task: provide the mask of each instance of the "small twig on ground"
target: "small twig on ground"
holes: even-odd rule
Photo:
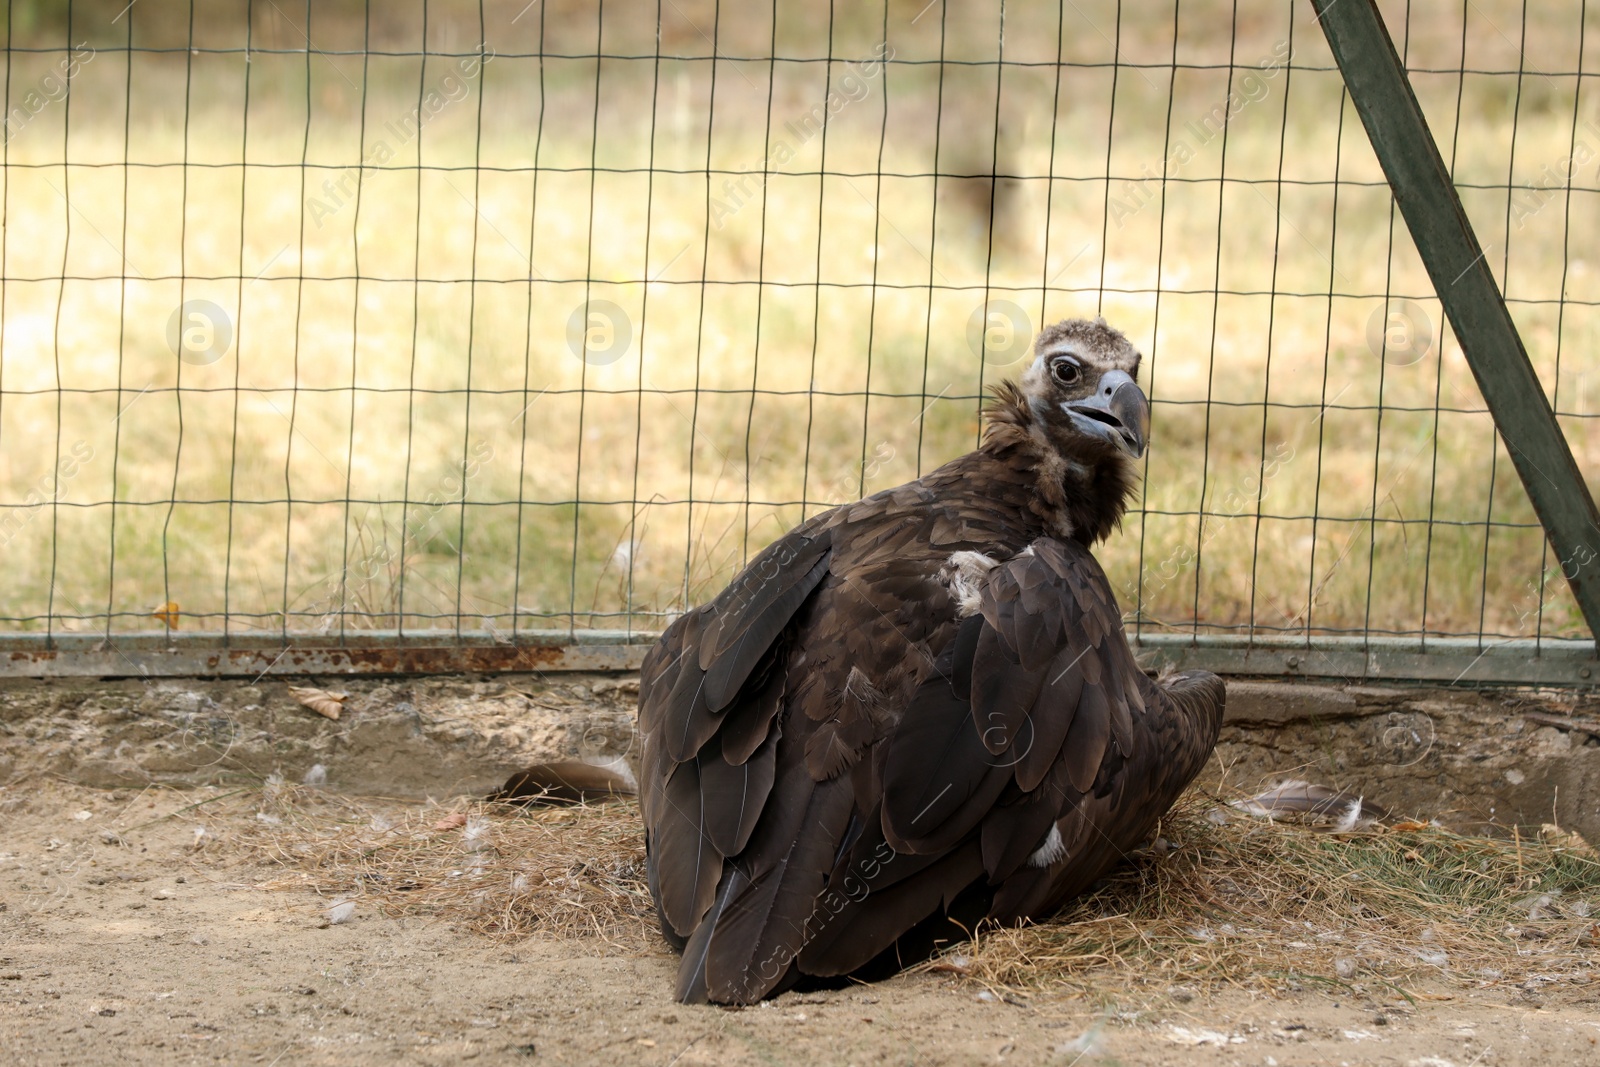
[[[1522,717],[1538,724],[1551,726],[1568,731],[1577,731],[1600,739],[1600,721],[1587,720],[1536,712],[1521,712]]]

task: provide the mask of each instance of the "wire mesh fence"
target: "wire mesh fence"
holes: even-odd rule
[[[246,0],[14,3],[7,7],[0,292],[0,543],[12,567],[0,597],[4,629],[57,635],[179,629],[249,640],[368,631],[649,629],[720,588],[750,554],[806,515],[914,478],[976,444],[984,388],[1020,370],[1040,323],[1102,312],[1143,350],[1154,425],[1140,503],[1101,555],[1139,633],[1579,637],[1584,627],[1430,286],[1307,2],[919,0],[734,4],[709,0],[302,2]],[[1599,26],[1584,0],[1383,3],[1421,100],[1580,465],[1596,459],[1600,273],[1588,247],[1600,221],[1600,110],[1591,73]]]

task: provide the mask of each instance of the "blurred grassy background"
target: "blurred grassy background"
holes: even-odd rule
[[[0,337],[0,537],[14,574],[0,594],[9,629],[149,630],[156,604],[179,604],[182,628],[246,633],[381,627],[645,626],[716,591],[749,554],[806,514],[913,478],[974,445],[981,389],[1023,366],[998,329],[986,360],[968,342],[988,300],[1015,304],[1023,336],[1043,322],[1101,311],[1142,347],[1155,418],[1143,507],[1102,552],[1127,610],[1150,629],[1572,635],[1583,626],[1551,559],[1305,2],[1239,5],[1210,0],[1003,5],[996,1],[742,5],[686,0],[287,3],[283,0],[10,4]],[[1578,0],[1467,4],[1418,0],[1383,7],[1539,371],[1586,470],[1600,458],[1593,403],[1600,285],[1587,251],[1600,219],[1600,109],[1577,75],[1597,67],[1600,13],[1581,26]],[[224,309],[232,345],[206,366],[176,360],[166,337],[176,308],[197,299]],[[1433,340],[1418,361],[1378,359],[1368,341],[1387,294],[1415,299]],[[577,358],[567,333],[588,299],[623,308],[632,342],[612,363]],[[842,102],[821,134],[797,133],[832,90]],[[1234,91],[1242,102],[1222,135],[1212,113]],[[1563,174],[1575,138],[1596,156]],[[70,96],[51,79],[75,63]],[[893,61],[862,67],[886,41]],[[408,135],[418,104],[437,111]]]

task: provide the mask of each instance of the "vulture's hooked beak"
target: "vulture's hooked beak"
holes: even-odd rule
[[[1096,394],[1084,400],[1063,404],[1064,408],[1080,432],[1108,439],[1134,458],[1142,456],[1146,445],[1149,428],[1149,407],[1147,399],[1132,377],[1123,371],[1110,371],[1101,377]]]

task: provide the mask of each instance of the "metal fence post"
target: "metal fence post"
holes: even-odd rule
[[[1532,365],[1411,86],[1375,0],[1312,0],[1323,30],[1399,206],[1492,415],[1592,633],[1600,637],[1600,515]]]

